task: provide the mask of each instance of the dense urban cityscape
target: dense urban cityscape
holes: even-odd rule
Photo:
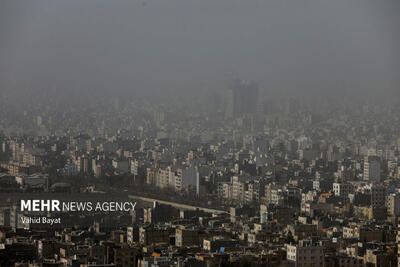
[[[2,118],[1,125],[1,235],[0,257],[2,265],[28,266],[397,266],[397,219],[400,214],[400,146],[398,105],[376,105],[368,101],[357,103],[343,99],[326,99],[331,105],[326,108],[324,100],[310,101],[290,97],[273,100],[261,97],[257,83],[235,79],[222,94],[210,96],[207,107],[192,100],[171,106],[141,102],[119,97],[95,101],[90,105],[76,103],[68,108],[60,109],[55,98],[45,107],[27,106],[14,112],[12,104],[4,104],[2,112],[15,115]],[[127,212],[121,210],[114,212],[107,206],[100,212],[38,212],[45,217],[56,221],[50,225],[27,220],[39,216],[37,211],[21,211],[20,199],[59,199],[78,201],[135,201],[138,205]]]
[[[0,267],[363,267],[400,267],[400,0],[390,0],[43,0],[0,0]]]

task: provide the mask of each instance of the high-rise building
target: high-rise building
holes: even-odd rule
[[[379,182],[380,180],[380,162],[379,157],[373,156],[369,156],[364,158],[364,169],[363,173],[365,182],[366,181],[375,182]]]
[[[37,126],[41,126],[43,121],[41,116],[37,116],[37,122],[36,120]]]
[[[396,238],[397,244],[398,253],[397,258],[398,258],[398,262],[397,266],[400,267],[400,218],[398,218],[397,225],[397,234]]]
[[[258,85],[254,82],[243,80],[235,80],[228,90],[226,100],[227,98],[226,109],[226,117],[233,118],[240,117],[247,114],[256,114],[258,110],[258,104],[259,92]]]
[[[389,215],[394,216],[400,216],[400,194],[398,193],[394,194],[390,194],[387,199],[387,211]]]
[[[375,207],[385,207],[386,205],[386,200],[387,190],[385,185],[379,184],[373,184],[371,188],[371,205]]]

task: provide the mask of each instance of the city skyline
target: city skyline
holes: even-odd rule
[[[400,53],[400,2],[396,0],[375,1],[371,0],[112,0],[1,0],[0,5],[0,267],[276,267],[400,267]]]

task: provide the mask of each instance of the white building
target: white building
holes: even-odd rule
[[[139,162],[136,160],[131,160],[130,163],[130,170],[131,174],[135,175],[136,177],[138,174],[139,166]]]
[[[351,193],[353,193],[353,185],[349,183],[333,183],[333,191],[336,197],[337,196],[345,198]]]
[[[300,266],[309,267],[320,267],[324,266],[324,256],[323,249],[321,246],[311,245],[311,241],[305,240],[301,240],[298,245],[291,245],[287,244],[286,246],[287,256],[287,260],[291,266],[300,267]]]

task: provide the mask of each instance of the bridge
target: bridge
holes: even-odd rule
[[[223,210],[219,210],[190,205],[178,203],[162,200],[151,198],[134,195],[128,195],[129,198],[146,202],[150,202],[152,203],[156,201],[157,202],[163,204],[169,205],[179,209],[190,210],[197,210],[197,209],[208,213],[221,214],[227,214],[228,212]]]

